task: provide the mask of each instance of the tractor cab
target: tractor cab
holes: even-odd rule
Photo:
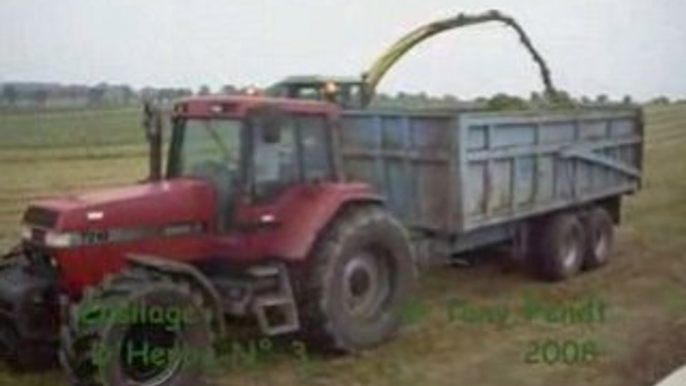
[[[357,109],[364,106],[366,98],[365,85],[362,79],[354,77],[310,76],[292,76],[283,80],[270,88],[269,93],[271,95],[289,98],[324,101],[334,103],[346,109]]]
[[[336,109],[333,105],[319,102],[257,97],[209,97],[184,100],[175,105],[172,117],[172,131],[167,163],[166,179],[198,178],[210,181],[216,191],[216,221],[219,232],[227,230],[231,227],[230,220],[235,217],[238,201],[248,201],[254,204],[272,204],[290,187],[318,181],[329,181],[335,178],[332,156],[330,124]]]

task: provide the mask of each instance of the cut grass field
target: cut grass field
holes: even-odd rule
[[[559,284],[540,283],[491,259],[471,268],[442,268],[423,274],[420,295],[408,315],[408,325],[397,339],[381,347],[353,356],[325,358],[312,353],[306,359],[294,354],[287,343],[281,343],[275,355],[262,355],[252,365],[229,359],[221,376],[221,384],[240,385],[290,386],[304,384],[321,385],[542,386],[546,385],[647,386],[681,363],[686,363],[686,105],[646,108],[645,187],[638,195],[625,199],[622,224],[618,231],[616,248],[611,265]],[[140,179],[146,170],[145,150],[137,110],[110,110],[101,113],[94,111],[24,115],[0,114],[0,133],[0,246],[7,247],[17,240],[20,212],[30,200],[53,193],[115,185]],[[461,320],[454,305],[457,298],[472,306],[496,306],[517,312],[524,298],[533,294],[538,300],[564,306],[590,299],[606,304],[605,318],[594,323],[554,323],[537,318],[529,321],[521,317],[504,324]],[[533,343],[549,340],[595,345],[598,354],[570,363],[526,363]],[[0,385],[34,386],[67,385],[58,369],[40,374],[16,375],[1,367]]]

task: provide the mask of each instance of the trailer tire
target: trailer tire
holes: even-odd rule
[[[614,223],[609,213],[603,207],[594,207],[588,214],[585,221],[587,236],[586,250],[584,260],[584,269],[594,269],[606,264],[609,260],[613,248],[614,240]]]
[[[535,270],[541,278],[547,281],[559,281],[567,279],[577,274],[582,268],[585,249],[585,232],[577,215],[569,212],[554,215],[541,220],[535,228],[536,234],[532,236],[532,242],[533,262]]]
[[[61,364],[74,386],[156,385],[177,386],[210,384],[206,365],[217,364],[208,360],[214,360],[212,321],[213,317],[210,307],[204,304],[203,297],[189,282],[170,278],[166,275],[140,268],[129,268],[107,278],[96,288],[86,292],[82,300],[71,307],[67,320],[63,323],[60,334],[61,344],[59,355]],[[171,317],[165,316],[160,324],[152,317],[155,307],[166,315],[184,313],[183,321],[175,327]],[[144,311],[146,316],[147,323],[140,321]],[[164,357],[154,354],[155,350],[163,353]]]
[[[401,323],[401,307],[405,306],[416,285],[416,273],[408,235],[404,227],[382,207],[370,205],[350,208],[337,216],[317,240],[295,283],[295,291],[300,313],[302,330],[308,343],[321,350],[342,353],[353,352],[375,346],[389,340],[397,331]]]

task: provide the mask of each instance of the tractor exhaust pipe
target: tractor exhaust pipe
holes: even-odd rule
[[[162,155],[163,129],[162,112],[158,107],[154,106],[152,102],[146,101],[144,104],[144,111],[143,126],[150,149],[149,154],[149,172],[148,181],[158,181],[162,179]]]

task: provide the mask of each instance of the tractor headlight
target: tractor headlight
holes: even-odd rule
[[[77,235],[70,233],[65,233],[49,230],[45,234],[44,242],[46,246],[54,248],[64,248],[69,247],[76,246],[78,242]]]
[[[330,95],[334,94],[338,91],[338,87],[336,84],[336,83],[329,81],[324,85],[324,89],[325,93]]]

